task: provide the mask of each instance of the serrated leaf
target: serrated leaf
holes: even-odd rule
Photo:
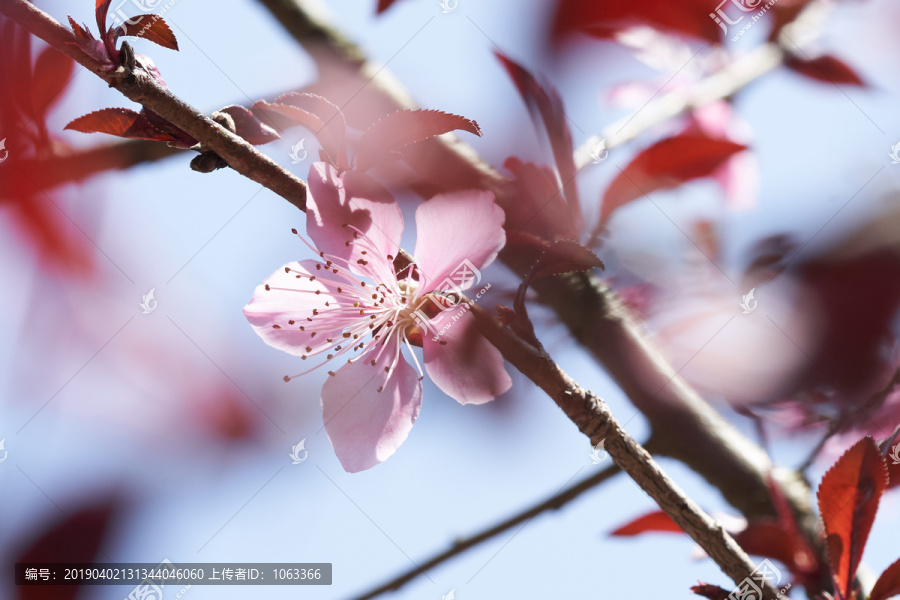
[[[676,187],[691,180],[710,176],[736,153],[746,150],[746,146],[726,139],[710,137],[699,132],[679,134],[662,140],[641,151],[612,181],[603,196],[601,212],[598,230],[605,226],[614,211],[628,203],[654,191]]]
[[[882,496],[887,486],[887,467],[875,443],[870,436],[859,441],[842,456],[824,476],[817,492],[820,514],[825,526],[827,550],[836,587],[845,597],[849,597],[858,566]]]
[[[826,83],[865,86],[864,82],[854,69],[841,60],[831,55],[825,55],[810,60],[800,59],[794,56],[787,58],[784,63],[788,68],[809,78]]]
[[[900,559],[889,566],[880,576],[873,587],[870,595],[869,600],[886,600],[889,598],[900,595]]]
[[[120,108],[109,108],[96,111],[75,119],[64,128],[85,133],[103,133],[125,138],[167,142],[183,148],[190,147],[198,142],[157,115],[145,109],[139,113],[130,109]]]
[[[635,519],[613,530],[609,535],[617,537],[630,537],[649,532],[662,532],[685,533],[664,511],[654,511]]]
[[[152,14],[143,14],[132,18],[131,20],[124,23],[121,36],[132,36],[148,40],[168,49],[179,50],[177,39],[171,29],[162,17]]]
[[[220,109],[220,112],[225,113],[230,115],[234,121],[237,135],[254,145],[262,145],[280,138],[280,136],[273,128],[259,120],[249,109],[239,105],[233,105]]]
[[[357,170],[365,171],[392,157],[400,158],[394,153],[414,143],[456,130],[463,130],[481,136],[481,131],[476,122],[461,116],[436,110],[399,110],[382,117],[366,130],[360,139],[357,154]]]
[[[574,159],[572,139],[562,101],[557,91],[551,86],[539,83],[535,77],[526,69],[501,53],[495,53],[508,73],[526,104],[536,126],[541,123],[550,141],[560,185],[564,192],[565,202],[568,209],[572,228],[579,233],[583,227],[583,218],[575,178],[577,171]]]

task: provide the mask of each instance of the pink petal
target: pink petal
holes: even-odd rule
[[[423,338],[423,348],[425,367],[428,374],[440,389],[462,404],[482,404],[490,401],[510,388],[512,383],[504,365],[504,360],[499,351],[484,338],[478,330],[473,317],[466,305],[458,305],[429,320],[430,330]]]
[[[337,304],[346,303],[346,295],[338,295],[319,278],[312,282],[307,277],[315,272],[316,261],[306,260],[299,262],[293,262],[280,269],[255,289],[252,299],[244,308],[244,314],[257,333],[270,346],[297,356],[308,354],[306,347],[320,344],[322,340],[340,335],[341,327],[330,328],[321,316],[317,317],[316,328],[308,327],[307,318],[313,316],[313,310],[321,307],[325,301]],[[320,291],[319,295],[292,290]],[[316,330],[317,337],[314,341],[310,335]],[[300,280],[295,277],[298,273],[306,276]],[[285,267],[293,271],[286,274]]]
[[[357,267],[357,260],[373,261],[378,264],[380,274],[397,254],[403,230],[403,219],[399,205],[387,190],[365,174],[353,171],[345,171],[342,176],[333,166],[319,162],[311,167],[308,180],[310,194],[307,205],[307,233],[319,251],[345,259],[350,263],[353,271],[359,273],[365,271]],[[349,224],[363,232],[369,241],[354,240],[354,231],[344,224]]]
[[[422,386],[416,372],[399,353],[399,341],[394,335],[374,366],[362,360],[341,367],[334,377],[330,377],[323,386],[321,398],[326,431],[337,456],[345,471],[353,473],[368,469],[389,458],[406,439],[419,413],[422,397]],[[397,357],[398,363],[390,378],[385,382],[386,370]],[[366,358],[371,362],[379,350],[373,350]],[[384,386],[381,392],[376,391],[380,386]]]
[[[420,205],[416,211],[417,239],[415,250],[415,260],[420,275],[424,275],[423,290],[427,292],[437,289],[450,276],[459,288],[465,289],[480,282],[480,270],[490,264],[504,245],[506,239],[503,227],[505,215],[495,203],[493,193],[481,191],[464,191],[438,195]],[[475,277],[463,282],[457,275],[462,269],[475,269]]]

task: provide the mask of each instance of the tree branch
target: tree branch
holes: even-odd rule
[[[305,183],[238,136],[230,132],[162,86],[143,70],[120,67],[112,71],[103,69],[100,63],[80,50],[73,33],[50,16],[25,0],[2,0],[0,11],[30,32],[97,75],[128,98],[143,105],[197,139],[205,149],[215,152],[235,170],[252,180],[263,185],[301,209],[305,209],[306,193]]]

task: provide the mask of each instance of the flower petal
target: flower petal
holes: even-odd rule
[[[311,167],[308,180],[310,193],[307,203],[307,234],[316,246],[318,250],[347,260],[354,272],[368,274],[374,270],[379,279],[389,276],[393,269],[385,270],[397,254],[403,230],[403,220],[400,208],[393,196],[382,186],[363,173],[348,170],[341,175],[333,166],[319,162]],[[354,230],[344,224],[350,225],[363,232],[369,241],[354,240]],[[361,260],[374,263],[375,269],[362,269],[356,263]]]
[[[326,381],[321,396],[326,432],[345,471],[353,473],[368,469],[389,458],[406,439],[419,413],[422,397],[422,386],[417,374],[400,353],[399,342],[395,336],[391,336],[390,341],[373,367],[370,361],[375,358],[376,349],[369,353],[366,363],[362,360],[345,365]],[[389,379],[385,383],[385,370],[396,360],[397,364]],[[383,385],[383,391],[377,391]]]
[[[428,374],[440,389],[462,404],[482,404],[490,401],[510,388],[512,383],[504,365],[504,360],[499,351],[484,338],[478,330],[473,316],[466,305],[458,305],[429,320],[430,330],[423,340],[423,348],[425,367]]]
[[[316,317],[315,327],[311,327],[307,319],[313,316],[313,310],[321,310],[326,301],[336,306],[347,302],[345,297],[337,294],[330,284],[321,278],[311,281],[308,277],[316,274],[316,261],[306,260],[290,263],[266,279],[254,292],[252,299],[243,309],[244,314],[257,333],[270,346],[297,356],[308,355],[307,347],[320,346],[325,339],[338,337],[342,329],[339,325],[329,326],[328,320],[321,314]],[[289,274],[284,268],[290,269]]]
[[[420,205],[416,210],[417,237],[415,256],[417,270],[425,279],[422,288],[425,292],[433,291],[449,277],[462,290],[480,282],[480,270],[491,263],[505,243],[506,238],[503,229],[505,214],[494,202],[494,194],[482,191],[464,191],[438,195]]]

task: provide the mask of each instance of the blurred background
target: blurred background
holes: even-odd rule
[[[590,444],[552,402],[516,372],[512,391],[489,405],[462,407],[425,380],[424,408],[408,440],[389,461],[358,475],[343,472],[324,433],[318,397],[325,372],[284,383],[281,377],[298,371],[297,359],[264,345],[240,313],[256,285],[280,266],[309,254],[289,231],[304,228],[304,215],[272,193],[227,168],[207,175],[190,171],[188,152],[54,186],[61,173],[49,171],[23,181],[11,175],[17,152],[30,152],[13,120],[7,117],[0,228],[0,434],[7,457],[0,465],[0,597],[63,598],[70,592],[34,587],[29,597],[12,585],[9,566],[63,538],[97,551],[98,562],[332,562],[334,583],[327,587],[192,587],[184,598],[354,598],[453,544],[609,465],[592,463]],[[722,172],[630,203],[613,214],[595,251],[609,266],[603,275],[645,320],[649,335],[677,369],[747,435],[757,439],[755,423],[733,409],[764,416],[774,463],[795,468],[811,453],[831,418],[883,388],[897,365],[893,338],[900,279],[898,184],[900,171],[889,155],[900,137],[895,64],[900,8],[887,0],[835,3],[812,47],[841,57],[867,84],[837,86],[779,67],[741,90],[730,106],[715,105],[695,117],[750,147]],[[462,0],[448,13],[437,0],[401,0],[378,16],[374,0],[322,2],[335,25],[405,86],[417,104],[477,119],[485,136],[460,135],[498,169],[508,156],[550,165],[552,153],[494,52],[500,50],[558,88],[576,146],[636,113],[653,96],[690,86],[729,59],[749,53],[766,39],[763,25],[694,59],[696,42],[638,35],[618,43],[576,36],[557,46],[549,39],[556,3]],[[714,565],[693,555],[693,542],[682,536],[610,538],[608,532],[655,506],[630,479],[617,477],[557,512],[546,513],[442,565],[390,595],[396,598],[503,598],[693,597],[688,588],[700,580],[730,587]],[[137,39],[135,49],[151,56],[175,94],[207,112],[305,87],[320,78],[315,63],[261,3],[249,0],[217,4],[175,0],[163,15],[179,39],[179,53]],[[637,441],[648,435],[642,416],[546,310],[532,309],[539,335],[558,362],[583,386],[601,395]],[[78,68],[45,119],[52,147],[66,153],[117,142],[110,136],[63,131],[68,121],[99,108],[132,105],[90,73]],[[603,190],[642,148],[688,125],[680,118],[658,125],[582,172],[577,181],[588,223],[597,221]],[[843,447],[867,432],[882,440],[897,425],[900,402],[892,396],[831,441],[809,473],[814,483]],[[896,559],[897,492],[886,496],[864,557],[876,573]],[[261,150],[304,179],[318,147],[310,132],[295,127]],[[696,502],[713,513],[735,514],[717,491],[681,463],[665,460],[662,465]],[[16,68],[45,48],[37,39],[26,50],[4,29],[4,79],[23,85]],[[518,281],[498,262],[483,275],[494,286],[485,306],[510,303]],[[81,2],[36,2],[57,19],[93,23],[93,5]],[[78,598],[112,600],[127,597],[129,586],[81,588]],[[759,309],[743,316],[740,302],[753,287]],[[417,196],[398,188],[410,224]],[[5,116],[20,89],[3,81]],[[309,455],[292,465],[291,448],[303,440]],[[303,138],[308,156],[296,164],[290,153]],[[142,301],[152,289],[157,308],[145,315]],[[408,226],[404,246],[412,249],[415,233]]]

